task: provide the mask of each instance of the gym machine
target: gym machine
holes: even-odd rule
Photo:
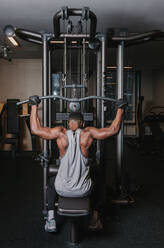
[[[139,147],[143,155],[147,153],[154,155],[157,155],[161,161],[163,160],[163,156],[164,138],[164,133],[161,127],[161,126],[164,122],[164,106],[152,106],[148,111],[143,119],[142,119],[140,124],[141,128],[141,132],[140,147]]]
[[[7,99],[7,103],[3,105],[2,106],[1,112],[0,115],[0,125],[1,125],[2,117],[3,114],[6,109],[7,117],[7,134],[10,134],[10,137],[3,137],[2,126],[1,126],[0,139],[0,143],[5,144],[9,144],[11,145],[11,149],[12,159],[15,159],[16,155],[16,151],[18,151],[20,146],[19,144],[20,140],[19,121],[18,112],[18,108],[16,104],[17,103],[21,100],[18,99]]]
[[[65,122],[68,118],[68,111],[76,111],[81,110],[84,115],[84,120],[89,121],[94,121],[93,113],[89,113],[85,112],[85,106],[84,102],[90,100],[96,99],[96,125],[98,128],[103,127],[105,122],[104,113],[104,105],[106,101],[111,101],[115,102],[117,98],[123,98],[123,82],[124,46],[130,46],[142,43],[160,37],[161,33],[160,31],[152,31],[145,33],[131,36],[124,30],[119,30],[109,29],[107,35],[96,33],[96,27],[97,19],[95,14],[87,7],[80,9],[69,9],[68,7],[64,7],[56,13],[53,18],[54,29],[54,33],[38,32],[17,28],[9,25],[4,28],[4,32],[7,37],[17,37],[26,41],[34,43],[42,46],[42,65],[43,71],[42,94],[43,96],[39,99],[43,99],[42,108],[42,125],[52,127],[52,104],[51,99],[55,100],[59,100],[59,106],[58,111],[55,116],[55,120]],[[104,96],[104,83],[106,79],[106,47],[117,47],[117,95],[115,100]],[[88,83],[88,79],[89,72],[87,71],[86,60],[86,49],[96,51],[96,69],[97,73],[96,78],[96,96],[87,96],[86,87]],[[53,94],[52,89],[52,53],[55,53],[57,49],[63,49],[63,67],[60,79],[59,95]],[[44,179],[44,205],[43,214],[47,213],[46,191],[47,185],[47,177],[48,169],[51,171],[50,162],[52,151],[52,146],[51,141],[43,140],[41,161],[42,160]],[[123,123],[121,129],[117,137],[117,148],[116,177],[117,179],[116,186],[120,195],[122,194],[122,180],[123,148]],[[68,61],[68,54],[71,61],[71,50],[78,49],[80,58],[79,77],[72,85],[71,68],[67,69]],[[99,141],[96,142],[96,153],[101,159],[101,145]],[[79,18],[77,26],[73,25],[72,17]],[[90,23],[89,30],[88,27],[88,23]],[[20,103],[25,103],[26,101]]]
[[[51,99],[59,100],[59,112],[56,113],[55,120],[65,122],[68,118],[68,111],[77,111],[80,109],[84,116],[84,121],[94,121],[93,112],[88,114],[85,110],[85,102],[88,101],[96,100],[96,109],[97,107],[96,121],[97,127],[104,127],[104,101],[108,100],[117,101],[115,100],[104,97],[105,60],[105,35],[96,36],[96,26],[97,20],[95,15],[89,8],[85,7],[82,9],[71,9],[64,7],[54,15],[53,21],[54,23],[54,34],[48,33],[38,33],[27,30],[14,28],[10,25],[6,26],[4,31],[7,36],[15,36],[27,41],[42,45],[43,49],[43,57],[42,61],[43,69],[43,81],[42,86],[43,90],[41,99],[44,99],[42,103],[42,114],[43,126],[52,126],[52,104]],[[52,53],[56,51],[57,48],[64,50],[63,57],[63,67],[61,77],[60,95],[53,94],[52,89]],[[87,96],[86,88],[88,83],[88,77],[89,73],[87,63],[87,53],[89,49],[97,52],[97,84],[96,88],[97,92],[97,96]],[[50,162],[52,151],[52,145],[50,141],[44,140],[43,141],[41,161],[43,166],[44,182],[43,188],[44,190],[44,207],[43,212],[46,216],[47,208],[46,194],[48,173],[55,169],[51,167]],[[69,209],[61,209],[64,203],[64,207],[69,204],[63,202],[64,201],[60,196],[59,200],[58,213],[74,217],[89,214],[89,203],[88,199],[76,199],[76,203],[72,198],[71,204],[72,208],[75,207],[76,209]],[[71,57],[70,50],[77,49],[80,59],[79,78],[72,85],[71,74],[71,67],[69,72],[67,68],[68,61],[67,56]],[[76,243],[77,235],[74,220],[72,223],[71,239],[73,243]],[[75,29],[72,23],[71,17],[81,17]],[[100,154],[100,143],[97,141],[97,153]],[[63,21],[63,31],[61,27],[61,21]],[[90,25],[88,32],[88,21]],[[25,103],[27,101],[19,103]]]

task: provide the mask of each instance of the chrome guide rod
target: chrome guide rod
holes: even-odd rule
[[[101,51],[100,48],[97,52],[97,83],[96,94],[97,96],[101,96],[101,73],[102,67],[101,69],[102,60]],[[101,126],[101,104],[100,100],[97,100],[96,107],[97,111],[96,118],[97,118],[96,120],[96,124],[97,128],[100,128]],[[100,151],[100,142],[101,141],[97,140],[97,152]]]
[[[66,87],[65,87],[67,83],[67,40],[68,39],[64,38],[64,56],[63,60],[64,58],[63,65],[64,69],[63,67],[64,71],[63,69],[64,72],[64,97],[67,97],[66,93],[67,93]],[[63,105],[64,107],[65,110],[67,105],[65,101]]]
[[[82,93],[82,97],[85,97],[85,90],[86,80],[85,82],[86,78],[86,48],[85,39],[83,39],[82,54],[82,82],[83,88],[81,89]],[[84,111],[84,103],[82,103],[82,111]]]
[[[106,37],[102,36],[102,48],[101,46],[102,52],[102,66],[101,81],[101,85],[102,83],[101,88],[101,96],[104,97],[104,87],[105,71],[105,38]],[[102,101],[101,106],[101,128],[105,127],[104,126],[104,101]]]
[[[42,69],[43,74],[42,77],[42,92],[43,96],[46,96],[48,92],[48,53],[48,38],[47,34],[43,34],[42,38],[43,42],[43,48]],[[43,172],[43,204],[44,202],[43,213],[45,214],[47,210],[46,205],[47,201],[46,200],[47,182],[47,172],[48,162],[46,161],[44,161]],[[48,125],[47,120],[47,106],[48,108],[47,100],[42,102],[42,124],[45,128]],[[48,143],[46,139],[43,139],[42,150],[43,156],[47,158],[48,156]]]
[[[122,123],[121,128],[117,136],[117,155],[116,162],[117,160],[116,168],[117,184],[120,190],[122,189],[122,174],[123,156],[123,135],[124,125],[122,120]],[[117,57],[117,98],[123,98],[123,70],[124,66],[123,64],[124,54],[124,43],[122,40],[118,46]]]
[[[48,94],[51,95],[52,93],[52,74],[51,76],[52,72],[51,71],[52,67],[51,69],[52,56],[52,52],[51,48],[49,48],[48,53],[48,87],[49,85],[48,90]],[[49,116],[48,114],[49,120],[49,125],[48,125],[51,129],[52,118],[52,114],[51,110],[52,112],[51,103],[51,99],[49,99],[48,102],[48,106]],[[52,151],[51,144],[52,143],[50,139],[48,143],[49,149],[49,154],[51,158],[51,156]]]

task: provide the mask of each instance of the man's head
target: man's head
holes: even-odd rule
[[[77,112],[73,112],[71,113],[70,113],[68,121],[68,125],[69,129],[72,129],[70,130],[75,131],[79,128],[83,127],[84,123],[83,119],[83,115],[81,113]]]

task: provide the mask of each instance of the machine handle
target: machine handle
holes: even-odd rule
[[[49,99],[58,100],[62,100],[70,102],[80,102],[93,99],[100,100],[115,102],[117,102],[117,100],[115,99],[110,98],[106,97],[96,96],[90,96],[82,98],[68,98],[60,96],[49,95],[47,96],[43,96],[39,97],[40,100]],[[29,102],[29,99],[19,102],[16,103],[17,105],[18,106]]]

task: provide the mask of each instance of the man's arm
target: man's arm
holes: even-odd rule
[[[38,109],[37,105],[32,105],[31,109],[30,122],[30,126],[32,134],[34,134],[41,137],[41,138],[46,139],[57,139],[63,130],[63,127],[54,127],[56,128],[42,127],[40,124],[40,123],[37,112],[37,107]]]
[[[118,108],[116,116],[111,125],[107,128],[100,128],[100,129],[93,127],[89,127],[85,129],[85,131],[89,131],[90,134],[93,139],[95,139],[102,140],[114,135],[117,134],[120,129],[121,125],[123,112],[124,110],[120,108]]]

